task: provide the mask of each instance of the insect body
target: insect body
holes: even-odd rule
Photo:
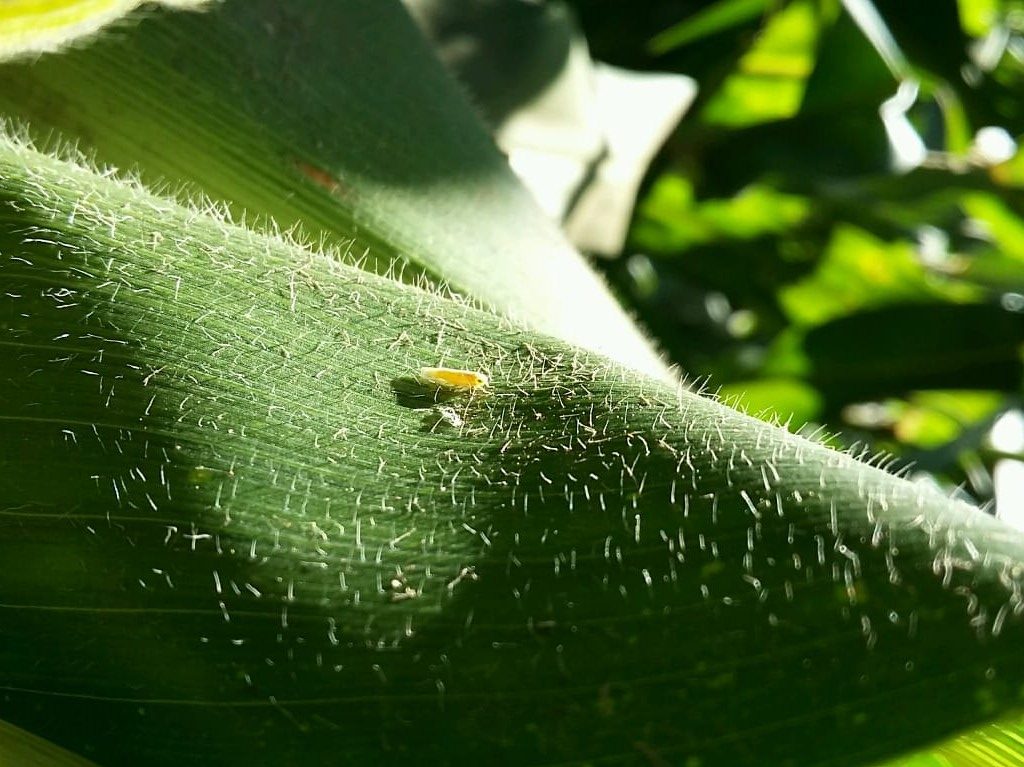
[[[441,367],[422,367],[419,371],[420,380],[446,390],[471,392],[480,390],[486,387],[489,382],[488,376],[482,372]]]

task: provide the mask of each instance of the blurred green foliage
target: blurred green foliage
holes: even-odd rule
[[[831,432],[838,443],[891,452],[901,464],[915,464],[949,486],[961,485],[980,503],[992,501],[991,467],[1000,454],[987,446],[990,427],[1003,412],[1020,407],[1024,369],[1024,152],[1012,150],[1024,135],[1024,1],[997,0],[717,0],[713,2],[649,0],[624,6],[612,0],[574,0],[595,57],[632,68],[679,71],[698,79],[701,94],[649,175],[623,257],[601,264],[621,295],[683,371],[752,411]]]

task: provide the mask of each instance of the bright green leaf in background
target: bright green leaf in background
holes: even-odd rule
[[[972,392],[968,391],[927,391],[915,393],[907,403],[901,403],[895,407],[893,430],[895,437],[902,443],[928,448],[937,448],[951,443],[961,435],[966,428],[990,418],[1000,411],[1001,399],[997,393],[989,391]]]
[[[799,196],[782,194],[770,187],[752,186],[746,188],[732,198],[695,203],[693,183],[683,176],[664,174],[650,191],[640,211],[640,217],[633,229],[633,245],[650,253],[671,253],[718,240],[737,239],[751,239],[769,234],[783,232],[801,223],[808,216],[809,204]]]
[[[809,0],[797,0],[771,17],[758,40],[740,60],[735,73],[731,75],[704,107],[701,118],[710,125],[741,126],[790,117],[799,109],[808,76],[812,70],[819,26],[816,19],[820,3]]]
[[[745,408],[823,427],[843,444],[867,444],[896,454],[899,465],[924,464],[946,488],[964,487],[982,503],[992,502],[992,455],[981,444],[993,422],[987,416],[961,429],[948,450],[910,440],[915,429],[899,430],[909,441],[894,439],[891,422],[846,418],[937,391],[984,392],[999,401],[998,411],[1015,409],[1021,400],[1024,277],[1017,234],[1024,216],[1017,170],[1024,155],[1015,144],[1024,134],[1019,95],[1024,75],[1020,2],[938,4],[922,0],[844,3],[858,18],[830,3],[816,3],[806,40],[814,39],[803,98],[791,116],[708,127],[699,108],[724,98],[729,82],[744,77],[745,61],[800,4],[779,2],[648,59],[648,67],[677,64],[703,88],[697,112],[684,119],[639,203],[627,257],[604,268],[679,365],[694,379],[710,378],[709,388],[740,396]],[[927,150],[920,167],[902,174],[891,169],[892,147],[879,115],[883,103],[895,95],[900,77],[921,82],[917,101],[907,109],[906,120]],[[598,4],[579,0],[599,55],[644,66],[628,38],[602,34],[599,15],[585,12]],[[771,103],[774,84],[764,79],[760,98]],[[708,4],[706,9],[739,8],[741,3]],[[968,455],[986,456],[978,466],[965,464]],[[645,40],[673,27],[665,20]],[[761,205],[750,207],[752,189]]]
[[[1005,4],[1000,0],[958,0],[957,5],[962,26],[965,32],[975,37],[983,37],[999,19],[1001,7]]]
[[[735,402],[738,408],[769,420],[788,421],[800,425],[816,420],[820,417],[824,404],[820,395],[814,387],[794,378],[765,378],[721,387],[718,393],[726,402]]]
[[[975,193],[964,196],[962,204],[964,211],[984,228],[984,232],[997,247],[1001,255],[1012,258],[1020,264],[1024,264],[1024,223],[1008,206],[993,195]]]
[[[879,241],[869,233],[849,226],[841,226],[835,230],[813,274],[807,278],[780,291],[780,302],[793,322],[798,325],[818,325],[828,320],[877,307],[897,303],[922,302],[938,299],[960,302],[978,298],[978,292],[967,285],[951,284],[925,270],[908,243],[887,244]]]

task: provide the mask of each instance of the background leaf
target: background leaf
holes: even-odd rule
[[[137,170],[149,184],[188,184],[246,216],[268,218],[284,229],[298,225],[307,237],[324,239],[348,257],[385,272],[399,254],[417,271],[564,339],[605,352],[644,371],[665,375],[665,368],[604,287],[518,183],[455,84],[444,71],[397,0],[355,0],[285,4],[264,0],[234,0],[216,4],[201,16],[157,11],[140,20],[131,34],[105,38],[87,48],[0,69],[0,110],[27,123],[40,140],[53,130],[106,163]]]
[[[820,2],[772,4],[757,18],[748,18],[654,57],[645,46],[655,32],[634,32],[618,17],[619,36],[609,31],[611,12],[601,0],[576,0],[597,53],[614,62],[661,70],[675,68],[698,79],[702,96],[668,145],[639,202],[628,245],[619,259],[599,262],[628,303],[685,373],[751,408],[833,434],[837,444],[862,445],[894,454],[899,466],[925,466],[937,483],[994,508],[992,473],[1000,453],[987,445],[991,413],[973,422],[946,419],[948,443],[923,447],[907,413],[921,413],[920,398],[959,391],[965,413],[982,386],[997,402],[996,412],[1017,412],[1021,399],[1023,280],[1018,234],[1024,212],[1019,184],[1024,124],[1016,97],[1023,77],[1021,3],[961,1],[930,10],[921,3]],[[749,60],[768,50],[767,62],[802,61],[785,82],[768,77],[750,79]],[[923,150],[910,171],[881,115],[884,110]],[[650,4],[652,20],[671,31],[669,6]],[[674,6],[677,21],[718,5]],[[752,90],[748,107],[730,95],[737,82]],[[799,16],[802,35],[774,37]],[[785,113],[757,112],[757,103],[789,105]],[[890,101],[901,87],[907,103],[902,112]],[[731,123],[716,122],[722,104],[729,104]],[[1000,505],[1004,513],[1021,505],[1011,494]]]

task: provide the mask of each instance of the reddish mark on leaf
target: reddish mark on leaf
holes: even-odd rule
[[[340,195],[344,193],[344,188],[340,181],[328,171],[299,159],[293,159],[293,166],[308,180],[322,189],[333,195]]]

